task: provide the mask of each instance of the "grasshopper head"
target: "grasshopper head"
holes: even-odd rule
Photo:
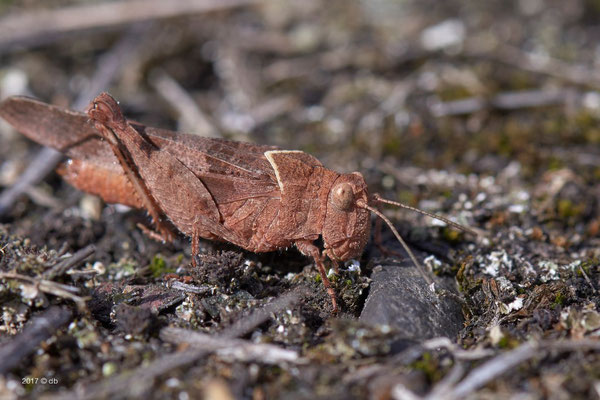
[[[344,261],[360,256],[369,238],[370,228],[370,212],[364,208],[358,206],[358,204],[368,204],[368,192],[366,183],[359,172],[354,173],[340,175],[334,182],[329,193],[327,208],[322,234],[326,256],[335,261]]]

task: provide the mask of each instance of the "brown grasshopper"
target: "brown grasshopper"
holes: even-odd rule
[[[192,239],[192,253],[194,265],[199,251],[199,238],[229,242],[253,252],[269,252],[295,245],[300,252],[314,259],[335,311],[337,307],[335,293],[327,276],[324,263],[325,257],[333,261],[337,272],[337,263],[358,257],[362,254],[370,235],[370,212],[376,214],[388,224],[417,267],[419,263],[388,219],[374,207],[386,203],[410,209],[441,220],[456,228],[477,234],[471,230],[444,218],[375,195],[370,197],[363,176],[359,173],[341,174],[326,168],[314,157],[304,152],[283,150],[276,147],[201,137],[148,127],[125,119],[117,102],[108,93],[102,93],[93,100],[85,114],[56,107],[30,98],[12,97],[0,104],[0,115],[30,139],[63,152],[70,159],[59,167],[59,173],[75,187],[103,198],[106,202],[123,204],[148,211],[156,225],[156,232],[143,228],[151,237],[170,242],[174,236],[170,224]],[[323,242],[323,252],[314,244],[320,236]]]

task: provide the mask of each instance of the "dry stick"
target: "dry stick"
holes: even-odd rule
[[[93,97],[107,87],[114,78],[128,63],[129,59],[135,54],[134,50],[138,45],[149,27],[146,23],[132,27],[118,43],[99,59],[97,69],[94,75],[90,80],[90,84],[73,103],[74,109],[84,109]],[[44,179],[55,167],[62,158],[62,154],[54,149],[44,148],[37,155],[14,185],[0,194],[0,216],[5,215],[17,200],[30,186],[35,185]]]
[[[71,300],[75,302],[79,310],[85,310],[86,306],[86,298],[81,297],[74,294],[79,292],[79,288],[44,279],[36,278],[16,273],[10,272],[4,273],[0,272],[0,279],[14,279],[26,282],[40,291],[44,293],[51,294],[55,296]]]
[[[260,101],[260,94],[258,78],[259,72],[254,65],[248,62],[246,54],[237,45],[234,40],[221,40],[217,47],[218,51],[215,60],[214,68],[224,92],[225,98],[231,105],[234,109],[246,113]]]
[[[180,84],[172,77],[163,70],[153,70],[148,81],[154,88],[177,112],[184,125],[184,131],[189,131],[200,136],[220,138],[223,137],[210,121],[206,114],[200,108],[194,100]]]
[[[517,348],[508,352],[499,355],[483,364],[472,371],[458,384],[448,393],[443,397],[447,399],[454,399],[463,398],[474,391],[523,362],[529,360],[539,352],[539,344],[535,343],[525,343]]]
[[[63,204],[59,199],[53,196],[42,189],[36,186],[31,186],[26,187],[25,193],[31,200],[35,204],[43,208],[56,209],[60,209]]]
[[[430,111],[433,116],[438,117],[461,115],[465,115],[477,112],[487,108],[493,108],[501,110],[511,110],[535,107],[542,107],[574,102],[580,100],[582,96],[580,93],[572,89],[548,90],[539,89],[531,90],[515,91],[500,93],[490,98],[478,97],[473,97],[457,100],[445,102],[433,102],[430,106]]]
[[[80,400],[100,398],[127,398],[134,397],[149,388],[153,379],[172,370],[192,363],[208,355],[209,351],[201,349],[192,349],[167,355],[156,360],[146,366],[140,367],[133,371],[126,371],[112,378],[89,385],[85,387],[55,396],[45,397],[49,399],[76,399]],[[219,336],[223,338],[233,338],[243,336],[249,333],[258,326],[271,318],[271,314],[279,312],[299,302],[308,292],[302,288],[286,294],[274,300],[228,328]]]
[[[292,112],[292,111],[298,107],[298,101],[295,96],[287,95],[283,95],[279,96],[274,96],[263,100],[249,111],[249,113],[254,121],[254,127],[256,127],[265,124],[278,117]]]
[[[212,287],[208,285],[197,286],[183,283],[176,280],[169,284],[171,288],[185,292],[188,292],[198,294],[205,294],[211,291]]]
[[[594,286],[588,275],[585,271],[581,264],[580,263],[579,267],[582,274],[584,278],[591,288],[593,292],[593,293],[597,293],[597,289]]]
[[[306,363],[305,359],[300,358],[296,351],[285,349],[272,344],[254,343],[245,340],[237,339],[222,338],[199,332],[187,329],[167,327],[160,331],[160,338],[165,341],[178,344],[183,344],[187,343],[191,345],[195,348],[211,352],[215,352],[221,357],[227,359],[232,359],[243,362],[259,362],[277,365],[283,363],[301,364]]]
[[[446,387],[441,390],[435,386],[427,396],[423,397],[417,395],[400,382],[392,389],[392,394],[395,399],[408,400],[455,400],[465,398],[494,379],[499,377],[516,366],[537,356],[542,356],[549,351],[567,352],[589,350],[600,351],[600,342],[596,340],[583,339],[578,340],[527,342],[512,350],[501,354],[475,368],[459,383],[450,390]],[[460,368],[451,371],[452,376],[442,380],[444,386],[450,381],[454,380],[462,372]]]
[[[346,67],[356,60],[355,54],[360,50],[365,50],[354,47],[343,47],[343,48],[325,51],[321,53],[308,55],[290,59],[280,59],[265,67],[262,71],[265,80],[272,84],[276,83],[283,80],[302,77],[314,73],[316,66],[319,70],[332,71]]]
[[[302,298],[308,296],[308,289],[301,287],[274,300],[263,307],[252,312],[249,316],[237,321],[229,327],[226,330],[221,336],[232,338],[237,337],[242,337],[249,333],[255,328],[270,319],[273,314],[290,307],[297,303]]]
[[[46,279],[51,280],[66,273],[69,269],[73,267],[95,252],[95,245],[89,245],[84,248],[78,251],[70,257],[58,263],[50,269],[48,271],[44,272],[43,277]]]
[[[511,66],[518,69],[550,76],[579,85],[586,86],[600,87],[600,74],[597,69],[584,67],[580,65],[573,65],[558,59],[539,55],[525,51],[513,46],[502,44],[492,49],[478,47],[477,42],[473,42],[467,44],[464,54],[468,56],[477,57],[485,57]]]
[[[448,393],[440,398],[452,400],[464,398],[471,394],[476,390],[525,361],[544,354],[548,351],[571,352],[571,351],[588,350],[600,351],[600,342],[596,340],[583,339],[579,340],[551,341],[529,342],[521,345],[515,349],[499,355],[478,367],[470,373]]]
[[[111,1],[98,4],[72,6],[54,10],[43,10],[17,15],[13,14],[0,19],[0,53],[16,46],[20,48],[50,40],[70,32],[88,29],[107,27],[134,23],[138,22],[227,9],[255,3],[257,0],[173,0],[169,1],[159,0],[132,0],[117,2]]]
[[[70,322],[72,318],[72,313],[68,309],[57,307],[52,307],[47,310],[41,315],[32,319],[32,321],[16,336],[0,348],[0,375],[4,375],[19,365],[23,359],[35,352],[41,342],[51,337],[56,331]]]
[[[466,367],[464,363],[460,362],[455,362],[455,363],[451,370],[432,388],[431,392],[427,395],[427,399],[439,399],[444,397],[445,393],[448,393],[464,375]]]
[[[422,347],[428,350],[434,350],[440,348],[444,348],[450,352],[454,359],[466,361],[478,360],[484,358],[494,355],[494,351],[490,349],[477,348],[470,350],[465,350],[461,348],[447,337],[439,337],[437,338],[429,339],[421,344]]]

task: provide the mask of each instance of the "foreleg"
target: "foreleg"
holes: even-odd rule
[[[337,304],[336,295],[327,276],[322,256],[319,250],[312,242],[308,241],[297,241],[295,244],[301,253],[305,255],[309,256],[313,258],[317,266],[324,285],[331,299],[334,313],[338,313],[338,308]]]

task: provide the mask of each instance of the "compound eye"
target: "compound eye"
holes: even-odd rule
[[[332,199],[333,204],[338,210],[343,211],[348,211],[352,209],[354,205],[355,201],[354,195],[352,187],[349,183],[340,183],[333,188]]]

